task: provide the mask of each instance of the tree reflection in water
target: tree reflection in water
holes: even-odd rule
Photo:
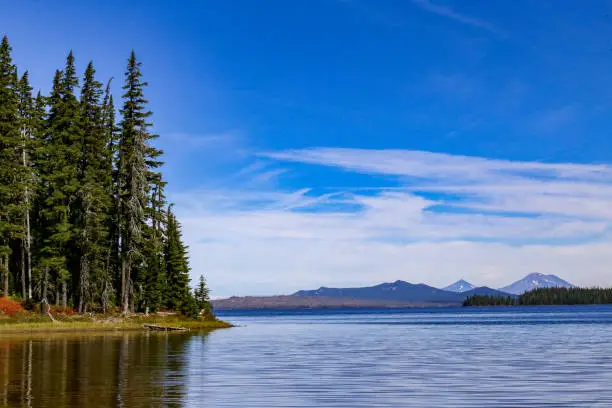
[[[15,407],[97,407],[101,406],[138,407],[164,406],[175,407],[185,406],[188,357],[188,344],[192,341],[205,341],[207,334],[118,333],[114,334],[93,334],[82,336],[65,334],[30,337],[5,336],[0,342],[0,406]]]

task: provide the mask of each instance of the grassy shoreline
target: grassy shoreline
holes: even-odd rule
[[[192,331],[209,330],[234,327],[230,324],[217,319],[192,319],[179,316],[155,316],[133,315],[125,317],[117,316],[85,316],[81,315],[69,316],[57,316],[55,321],[51,321],[48,316],[29,315],[6,318],[0,318],[0,334],[61,333],[65,332],[80,333],[91,333],[125,331],[151,331],[143,325],[148,324],[169,327],[182,327]]]

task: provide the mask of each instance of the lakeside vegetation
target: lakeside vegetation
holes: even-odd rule
[[[73,53],[69,52],[63,68],[55,71],[50,95],[43,95],[30,87],[28,71],[20,71],[12,60],[12,49],[5,35],[0,45],[0,295],[0,331],[13,327],[106,327],[100,322],[121,313],[122,318],[115,320],[117,327],[141,326],[141,319],[169,321],[156,315],[159,310],[179,311],[182,326],[224,326],[213,316],[205,279],[201,277],[195,290],[190,289],[188,249],[182,240],[181,226],[165,196],[166,182],[160,170],[163,152],[152,144],[158,136],[152,132],[151,114],[145,95],[147,84],[142,78],[141,65],[133,51],[129,56],[123,82],[121,107],[117,116],[109,77],[105,86],[97,79],[93,61],[88,63],[81,79],[77,76]],[[54,324],[46,312],[52,306],[58,314]],[[45,306],[45,315],[36,312]]]
[[[464,306],[508,306],[531,305],[573,305],[612,304],[612,289],[608,288],[568,288],[557,287],[553,288],[538,288],[523,294],[517,297],[481,296],[478,295],[469,297],[463,303]]]
[[[190,330],[208,330],[233,327],[232,325],[217,319],[193,319],[178,315],[174,316],[142,315],[143,314],[123,316],[95,315],[56,316],[56,321],[51,321],[44,316],[40,315],[21,316],[13,318],[0,319],[0,334],[15,333],[52,333],[77,332],[137,331],[149,330],[143,325],[154,325],[162,327],[178,327]]]
[[[191,330],[207,330],[232,327],[232,325],[217,319],[211,310],[204,311],[196,316],[190,316],[179,312],[161,311],[149,314],[141,313],[119,313],[119,309],[102,313],[91,312],[85,313],[76,313],[70,308],[37,304],[14,300],[9,297],[0,297],[0,334],[9,333],[101,332],[116,331],[135,331],[150,330],[152,325],[157,330],[176,328]],[[24,306],[32,308],[27,311]]]

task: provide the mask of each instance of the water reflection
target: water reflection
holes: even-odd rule
[[[184,406],[188,358],[186,352],[193,334],[122,333],[116,334],[78,336],[70,335],[48,335],[44,337],[23,338],[4,336],[0,341],[0,405],[10,407],[37,407],[42,406],[75,407],[97,407],[102,406],[135,407],[165,406],[174,407]],[[206,340],[206,334],[198,334],[198,343]]]
[[[14,337],[0,336],[0,407],[295,407],[458,407],[612,407],[612,305],[604,307],[581,307],[466,309],[356,312],[333,311],[297,312],[293,314],[261,313],[232,314],[224,317],[240,326],[227,330],[217,330],[207,335],[143,333],[80,336]]]

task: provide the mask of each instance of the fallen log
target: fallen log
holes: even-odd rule
[[[46,314],[50,318],[52,322],[56,322],[50,311],[51,309],[46,299],[43,299],[40,304],[40,310],[41,314]]]
[[[188,328],[180,327],[174,327],[157,325],[149,324],[143,324],[144,327],[150,329],[150,330],[165,331],[186,331],[190,330]]]

